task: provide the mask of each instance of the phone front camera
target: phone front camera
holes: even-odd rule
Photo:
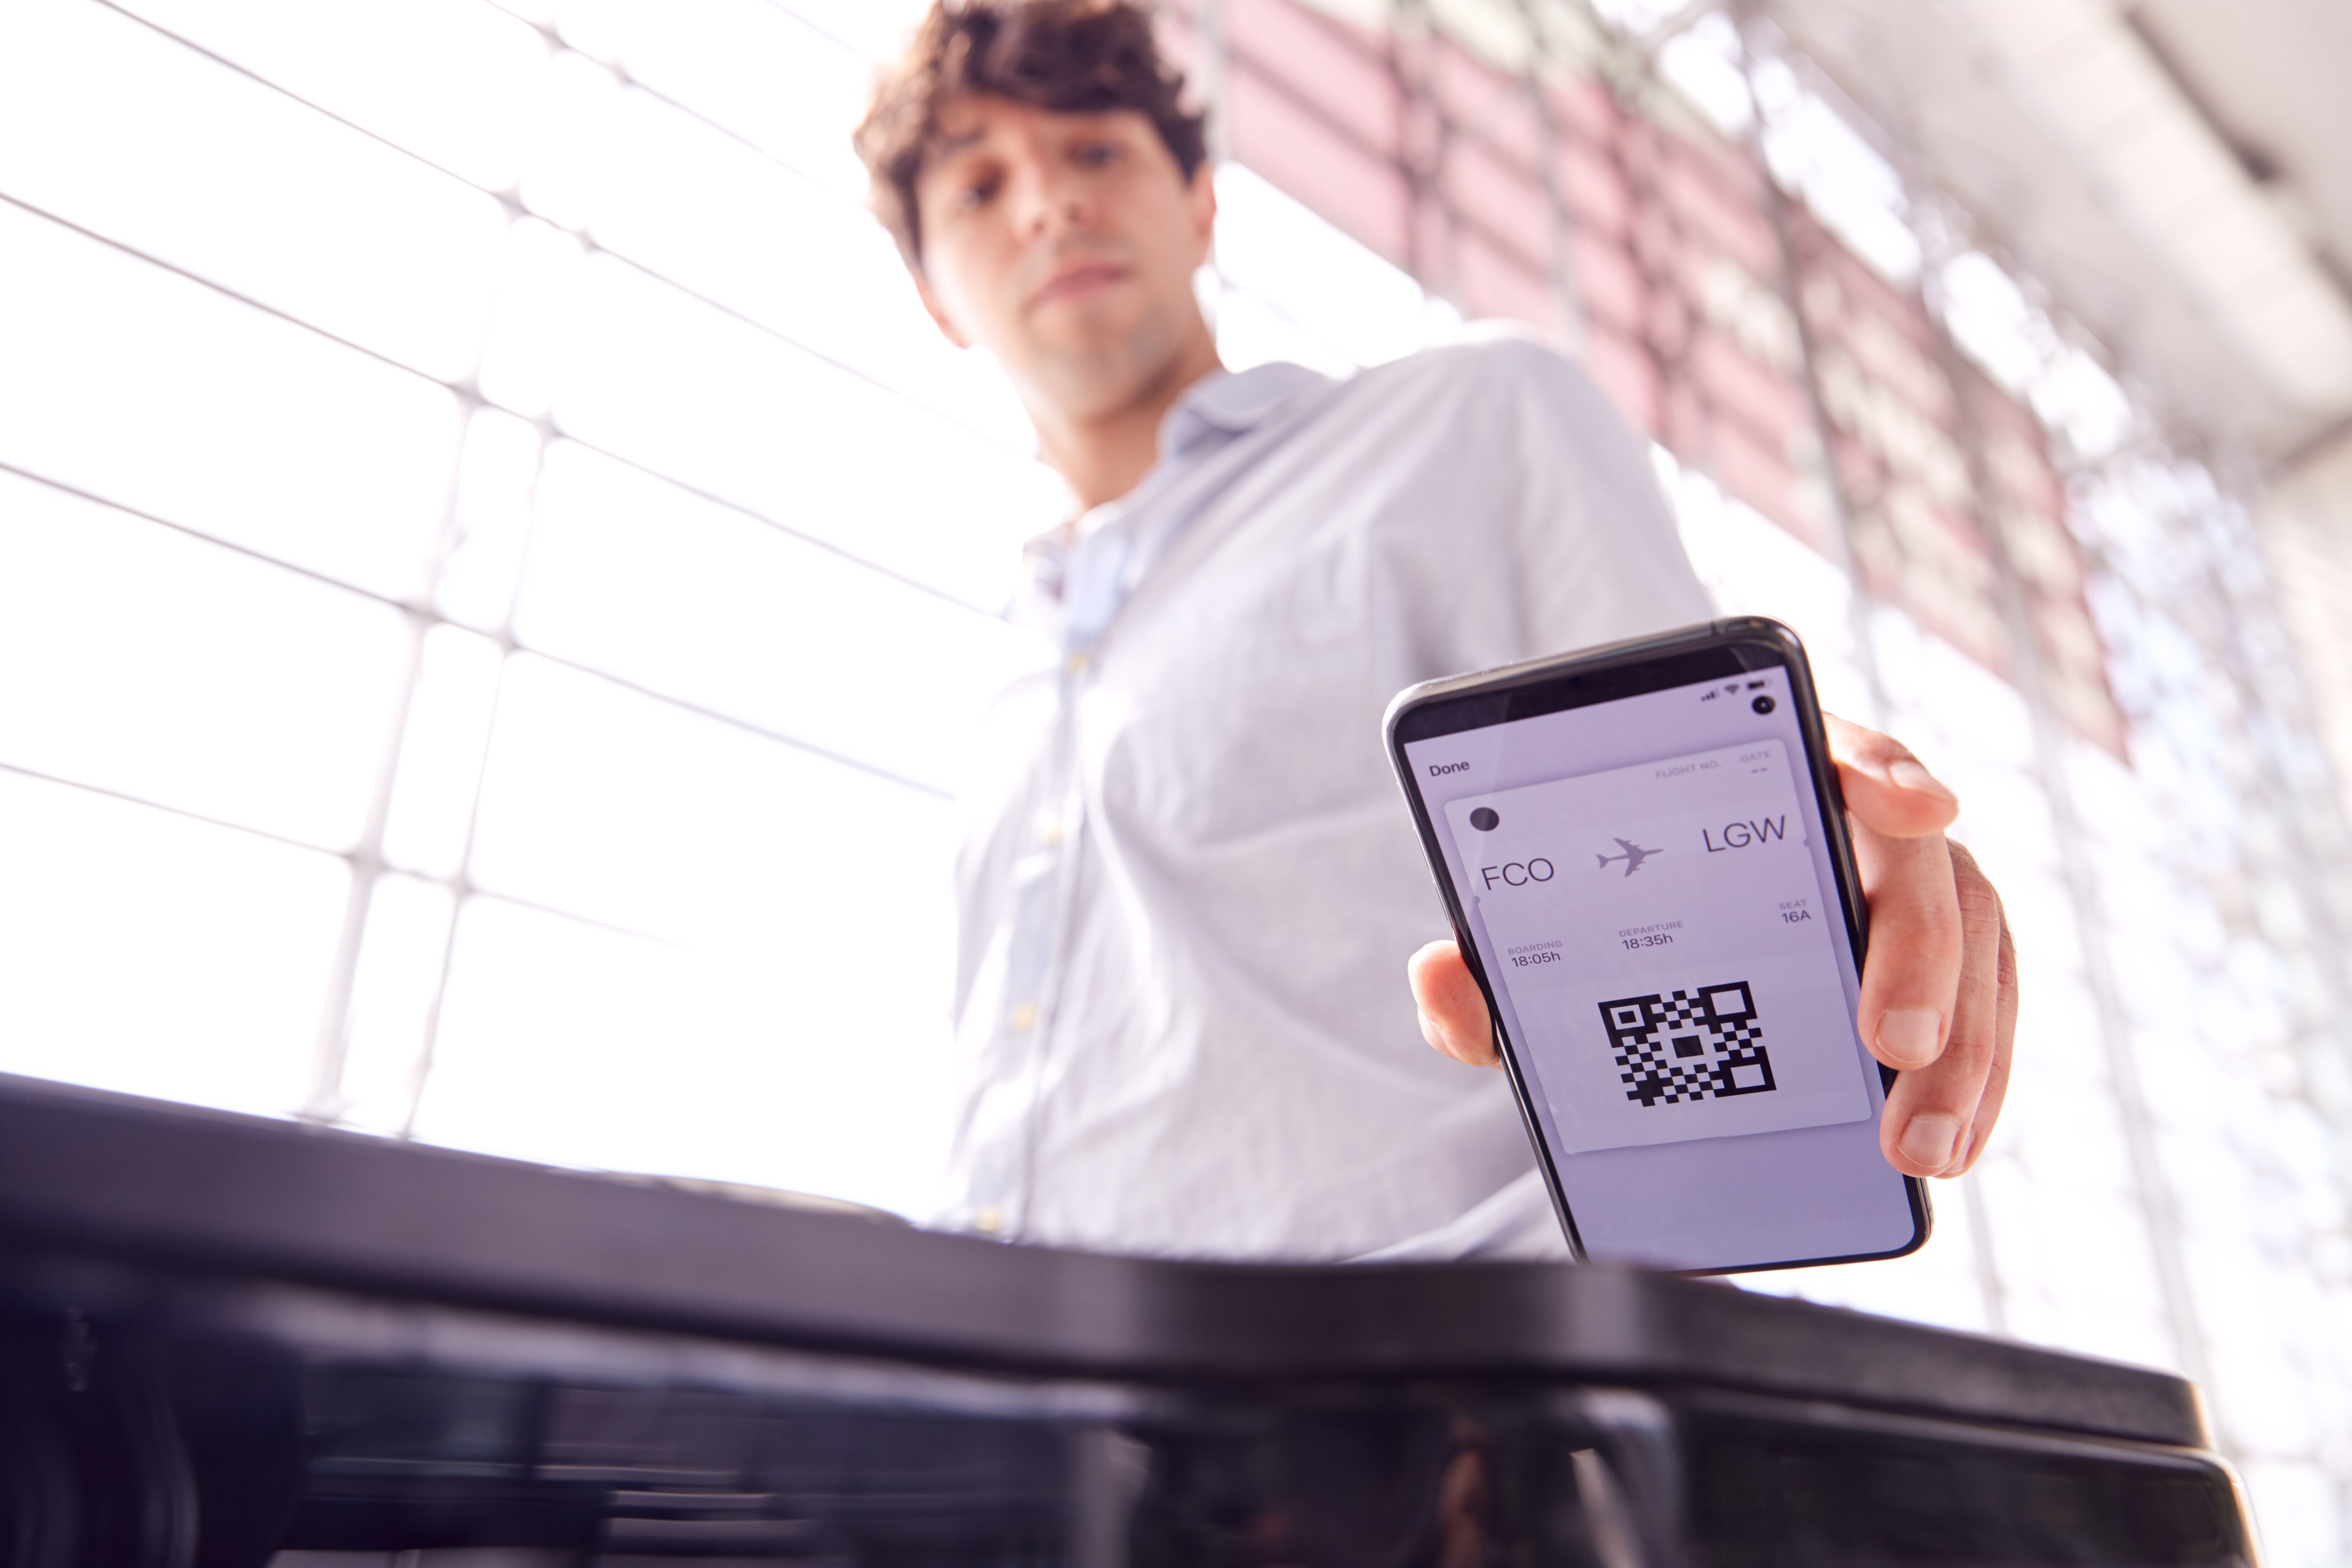
[[[1469,815],[1469,821],[1474,827],[1481,832],[1491,831],[1499,825],[1499,815],[1490,807],[1481,806],[1473,810]]]
[[[1753,700],[1751,706],[1754,712],[1760,715],[1771,713],[1776,708],[1775,700],[1769,695],[1762,695]]]

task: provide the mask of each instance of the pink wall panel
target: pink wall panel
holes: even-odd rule
[[[1646,286],[1630,257],[1616,246],[1599,240],[1580,240],[1570,243],[1571,278],[1580,305],[1589,321],[1605,321],[1624,334],[1635,333],[1643,318]]]
[[[1362,144],[1305,109],[1239,62],[1228,79],[1234,156],[1375,250],[1402,265],[1410,260],[1411,205],[1402,173],[1368,152]]]
[[[1390,159],[1398,155],[1402,98],[1382,40],[1286,0],[1227,0],[1226,15],[1234,62],[1255,68],[1265,83],[1287,94],[1353,135],[1368,149]]]
[[[1843,310],[1866,315],[1900,331],[1921,354],[1935,354],[1935,331],[1916,292],[1895,289],[1799,207],[1790,214],[1790,235],[1802,269],[1809,279],[1824,275],[1837,284],[1837,299]],[[1811,291],[1800,291],[1808,307],[1815,305],[1818,296]]]
[[[1620,172],[1601,151],[1583,144],[1572,143],[1561,147],[1555,163],[1557,185],[1568,206],[1573,222],[1580,227],[1612,237],[1622,237],[1630,222],[1633,200]]]
[[[1635,341],[1604,325],[1589,323],[1583,338],[1582,364],[1630,425],[1644,437],[1656,438],[1662,431],[1661,383],[1654,360]]]
[[[1520,166],[1507,161],[1486,144],[1459,140],[1449,148],[1442,177],[1452,206],[1507,244],[1524,259],[1540,267],[1546,266],[1553,247],[1553,215],[1550,203],[1541,186]]]
[[[1461,281],[1462,305],[1472,318],[1502,318],[1524,322],[1549,335],[1558,336],[1561,327],[1557,293],[1545,271],[1529,268],[1523,260],[1465,228],[1457,239],[1455,258]]]
[[[1770,279],[1780,273],[1779,245],[1766,214],[1755,206],[1740,204],[1736,195],[1717,182],[1705,164],[1688,156],[1685,149],[1675,148],[1662,161],[1658,171],[1662,193],[1686,235],[1693,240],[1729,256],[1752,276]]]
[[[1443,42],[1431,53],[1438,100],[1457,133],[1495,143],[1530,173],[1541,165],[1541,130],[1527,87],[1522,80],[1475,59],[1450,41]]]
[[[1702,328],[1696,332],[1686,359],[1687,371],[1719,411],[1748,427],[1759,437],[1784,447],[1790,437],[1811,426],[1811,411],[1804,389],[1770,368],[1758,363],[1722,332]]]
[[[1579,78],[1549,83],[1546,89],[1552,105],[1555,122],[1566,138],[1594,146],[1608,148],[1625,126],[1625,118],[1606,84],[1594,78]]]
[[[1826,551],[1834,543],[1799,503],[1796,474],[1781,453],[1773,449],[1753,433],[1731,421],[1718,421],[1708,435],[1706,455],[1713,477],[1728,492],[1817,550]]]
[[[1837,553],[1836,518],[1807,492],[1790,454],[1825,442],[1853,520],[1852,553],[1871,587],[1998,672],[2008,672],[2009,637],[1973,505],[1949,510],[1949,444],[1963,437],[1935,329],[1916,289],[1891,288],[1796,205],[1790,208],[1799,296],[1841,385],[1832,425],[1822,431],[1800,381],[1752,356],[1728,326],[1767,327],[1783,260],[1764,174],[1751,151],[1626,115],[1605,82],[1586,78],[1546,84],[1548,111],[1561,138],[1549,149],[1522,81],[1421,36],[1399,45],[1286,0],[1228,0],[1234,44],[1231,129],[1239,158],[1477,316],[1511,318],[1553,332],[1563,325],[1551,270],[1556,235],[1546,175],[1566,208],[1567,264],[1581,321],[1584,366],[1632,424],[1814,549]],[[1985,384],[1971,385],[2001,525],[2034,590],[2034,621],[2059,710],[2093,739],[2110,745],[2122,731],[2080,595],[2080,569],[2037,421],[2017,402]],[[1744,275],[1729,300],[1710,297],[1709,275],[1727,260]],[[1405,166],[1431,171],[1436,186],[1415,195]],[[1181,23],[1169,22],[1171,41],[1189,46]]]

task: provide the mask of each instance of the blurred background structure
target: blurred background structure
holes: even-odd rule
[[[797,1187],[921,1213],[940,1167],[955,738],[1018,648],[999,616],[1022,540],[1060,516],[1061,493],[993,367],[933,333],[862,195],[847,142],[872,67],[913,17],[908,0],[14,0],[0,15],[0,1068],[551,1162]],[[1727,609],[1778,615],[1805,633],[1834,706],[1904,735],[1963,795],[1968,841],[2008,898],[2028,997],[2005,1125],[1978,1173],[1938,1188],[1939,1239],[1915,1259],[1751,1284],[2187,1372],[2203,1383],[2281,1565],[2352,1556],[2352,10],[2291,0],[1977,0],[1895,7],[1838,0],[1180,0],[1163,13],[1224,156],[1214,308],[1229,363],[1290,358],[1339,374],[1506,317],[1569,346],[1649,439],[1699,567]]]

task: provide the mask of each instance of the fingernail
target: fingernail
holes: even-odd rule
[[[1939,1049],[1940,1015],[1930,1009],[1895,1009],[1884,1014],[1877,1032],[1876,1043],[1881,1059],[1896,1068],[1923,1066],[1934,1059]]]
[[[1899,1146],[1908,1160],[1932,1172],[1939,1172],[1951,1164],[1962,1128],[1958,1118],[1950,1114],[1928,1113],[1914,1117],[1903,1132]]]
[[[1902,788],[1957,804],[1957,795],[1917,761],[1906,758],[1891,763],[1887,771],[1890,781]]]
[[[1417,1013],[1421,1031],[1426,1043],[1431,1047],[1443,1052],[1446,1049],[1436,1022],[1424,1011]]]

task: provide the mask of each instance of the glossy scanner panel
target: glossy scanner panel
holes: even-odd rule
[[[1617,1269],[1485,1266],[1347,1269],[1187,1265],[1027,1250],[57,1089],[0,1082],[0,1548],[9,1564],[258,1564],[416,1567],[667,1563],[1251,1564],[2231,1563],[2252,1561],[2239,1500],[2185,1385],[2162,1375]]]

